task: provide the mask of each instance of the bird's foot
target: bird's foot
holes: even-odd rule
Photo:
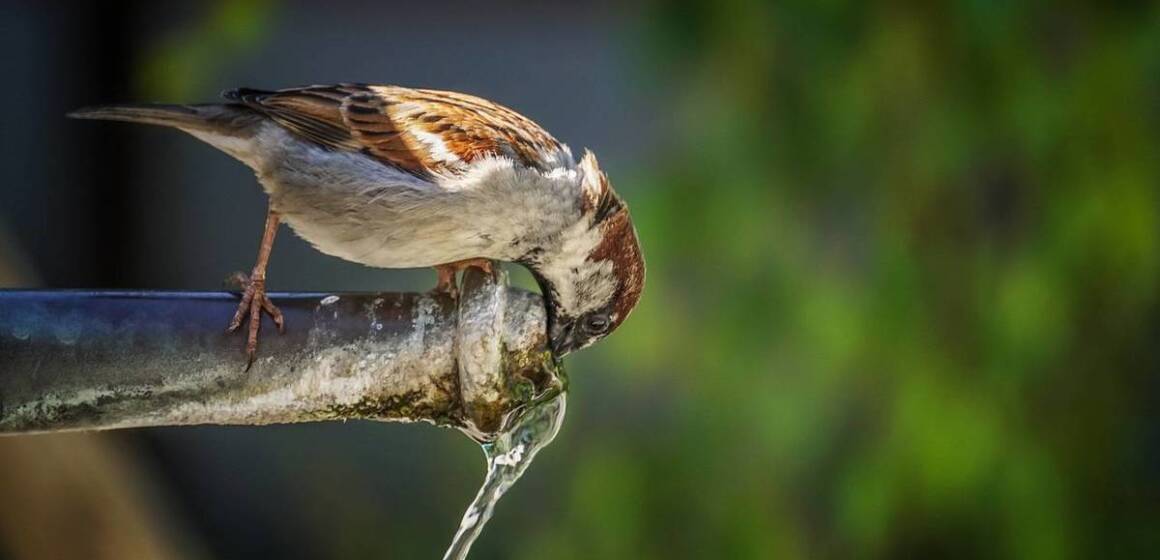
[[[276,327],[280,333],[284,332],[284,319],[280,310],[274,305],[266,294],[265,281],[263,277],[249,277],[239,272],[234,274],[232,279],[242,290],[242,297],[234,316],[228,327],[228,332],[233,332],[239,329],[244,318],[249,317],[248,334],[246,347],[247,359],[247,371],[255,360],[258,343],[258,334],[260,329],[262,312],[269,314],[273,320]]]
[[[472,267],[477,268],[489,275],[495,275],[495,265],[493,261],[489,259],[479,258],[470,259],[456,263],[460,266],[460,270],[465,270]]]
[[[437,294],[446,294],[454,301],[458,300],[460,293],[457,277],[460,272],[472,267],[478,268],[487,274],[494,276],[495,272],[493,260],[480,258],[475,258],[434,266],[437,273],[437,283],[433,291]]]
[[[437,282],[435,288],[431,291],[435,294],[444,294],[450,297],[454,301],[458,300],[459,293],[458,284],[456,277],[458,270],[452,265],[439,265],[435,267],[437,275]]]

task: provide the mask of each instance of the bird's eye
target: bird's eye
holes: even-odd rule
[[[585,321],[585,330],[592,334],[602,334],[607,331],[611,323],[607,315],[599,314],[588,316]]]

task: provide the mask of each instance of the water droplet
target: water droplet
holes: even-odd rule
[[[54,329],[54,335],[60,343],[67,345],[74,345],[78,340],[80,335],[81,329],[79,322],[71,319],[65,320],[56,325]]]
[[[17,324],[12,328],[11,332],[12,336],[19,340],[28,340],[31,335],[31,329],[29,325],[25,324]]]

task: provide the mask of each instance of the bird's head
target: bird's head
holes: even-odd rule
[[[547,306],[549,343],[556,356],[586,347],[608,335],[624,321],[639,301],[644,283],[645,267],[636,233],[627,207],[612,189],[607,178],[600,170],[593,154],[587,151],[580,163],[581,189],[580,220],[562,233],[556,250],[542,255],[531,267],[545,297]]]

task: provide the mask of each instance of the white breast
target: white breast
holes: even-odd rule
[[[525,168],[503,157],[475,161],[464,175],[428,181],[388,166],[362,154],[326,150],[293,137],[276,125],[267,125],[254,137],[255,149],[230,148],[250,154],[262,154],[258,162],[252,156],[242,160],[255,169],[273,205],[295,232],[322,252],[365,265],[387,268],[424,267],[477,257],[511,261],[527,252],[539,241],[551,237],[578,220],[579,179],[576,169],[562,168],[547,174]]]

